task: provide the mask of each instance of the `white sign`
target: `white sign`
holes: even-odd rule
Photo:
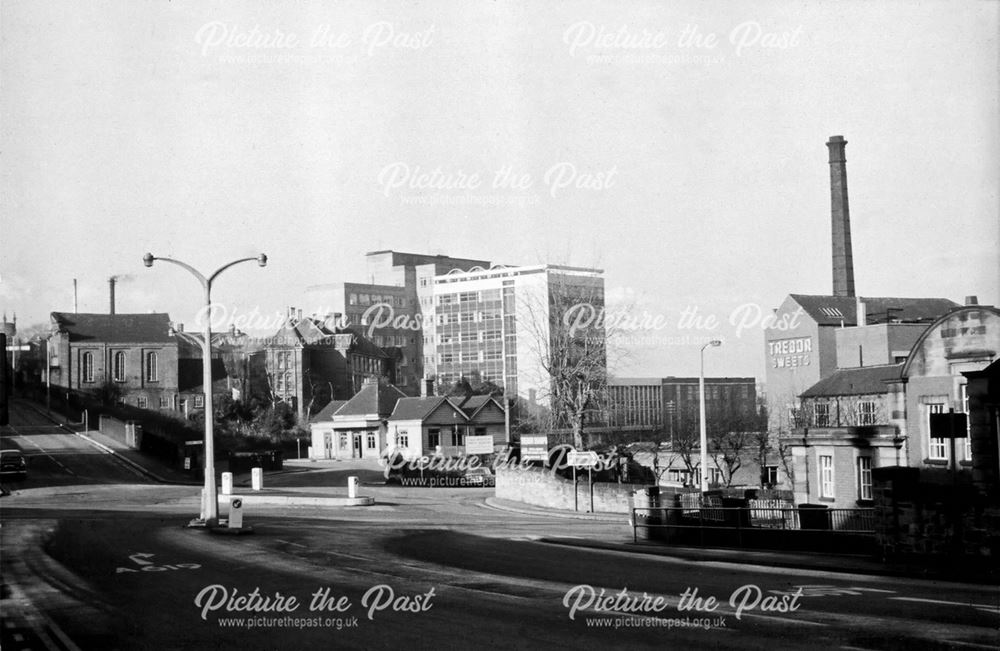
[[[521,436],[521,459],[532,461],[548,461],[548,439],[547,435],[535,435],[533,436]]]
[[[235,528],[237,529],[242,528],[243,516],[243,499],[239,497],[232,497],[230,500],[230,505],[228,521],[228,528],[232,529]]]
[[[572,451],[567,454],[567,463],[571,466],[585,467],[598,465],[600,459],[595,451]]]
[[[466,454],[491,454],[494,450],[494,443],[492,435],[481,435],[479,436],[470,436],[466,437]]]

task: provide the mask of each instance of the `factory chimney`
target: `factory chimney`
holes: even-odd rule
[[[841,135],[831,136],[828,142],[831,185],[832,215],[832,252],[833,296],[855,297],[855,290],[848,196],[845,149],[847,142]]]
[[[115,286],[117,280],[115,276],[111,276],[108,280],[109,286],[109,314],[114,316],[115,312]]]

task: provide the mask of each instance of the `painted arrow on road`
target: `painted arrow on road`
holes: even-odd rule
[[[149,553],[138,553],[129,556],[130,560],[131,560],[138,565],[142,566],[147,565],[152,565],[152,561],[142,560],[151,557],[155,554]]]

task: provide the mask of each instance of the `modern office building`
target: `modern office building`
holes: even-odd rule
[[[604,349],[604,326],[596,316],[604,310],[604,270],[545,264],[519,267],[496,266],[465,271],[455,269],[433,278],[434,335],[434,367],[439,387],[446,387],[464,377],[471,382],[491,382],[504,387],[508,398],[516,396],[528,405],[546,407],[550,388],[550,376],[546,367],[568,338]],[[602,352],[601,367],[607,369]]]

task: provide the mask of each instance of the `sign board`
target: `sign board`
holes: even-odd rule
[[[494,441],[492,435],[482,435],[478,436],[466,436],[466,454],[491,454],[494,450]]]
[[[191,457],[185,457],[184,460],[184,470],[190,470],[191,468]]]
[[[548,461],[548,439],[547,435],[535,435],[531,436],[521,436],[521,459],[531,461]]]
[[[243,500],[239,497],[231,497],[228,522],[228,528],[242,528],[243,524]]]
[[[188,440],[183,442],[186,445],[203,445],[205,441],[201,440]]]
[[[587,467],[596,466],[599,462],[599,458],[596,452],[592,451],[572,451],[567,454],[567,462],[570,466],[583,467]]]
[[[951,412],[952,413],[938,413],[930,414],[930,436],[933,438],[967,438],[967,414]]]

